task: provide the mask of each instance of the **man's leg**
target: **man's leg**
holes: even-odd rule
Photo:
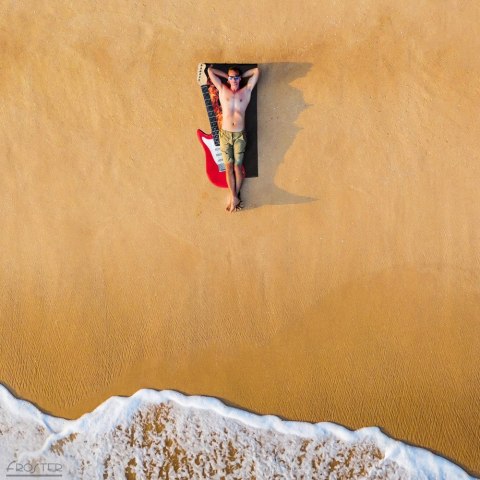
[[[226,177],[227,183],[231,196],[229,203],[227,206],[227,211],[233,211],[235,203],[235,198],[237,198],[236,187],[236,182],[234,170],[234,162],[225,162],[226,172]]]
[[[244,131],[235,140],[233,147],[234,151],[235,164],[234,165],[235,175],[236,195],[238,199],[236,205],[241,207],[240,203],[240,191],[244,178],[242,165],[243,165],[244,154],[246,149],[246,136]]]
[[[234,173],[234,182],[235,187],[234,194],[230,211],[234,211],[241,207],[240,206],[240,199],[239,197],[240,193],[240,189],[243,178],[243,176],[241,170],[241,165],[240,167],[235,164],[235,166],[232,165],[232,170]]]
[[[242,165],[235,164],[234,166],[235,180],[236,191],[236,195],[238,198],[240,192],[241,186],[244,178],[242,169]]]
[[[226,170],[226,179],[228,188],[230,192],[230,198],[226,208],[227,211],[231,212],[234,208],[234,199],[236,196],[235,177],[234,170],[234,149],[231,136],[232,134],[223,130],[220,130],[220,147]]]

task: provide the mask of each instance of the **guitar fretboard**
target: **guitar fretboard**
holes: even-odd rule
[[[208,85],[202,85],[201,88],[205,103],[210,124],[213,138],[216,146],[218,147],[220,145],[219,138],[219,131],[217,122],[217,118],[212,104]]]

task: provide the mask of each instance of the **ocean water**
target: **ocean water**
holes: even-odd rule
[[[259,416],[229,407],[214,398],[184,395],[171,391],[140,390],[131,397],[112,397],[95,409],[76,420],[67,420],[45,415],[31,404],[16,398],[0,384],[0,478],[123,479],[379,479],[446,479],[459,480],[472,478],[457,466],[426,450],[407,445],[386,436],[376,427],[352,431],[331,423],[314,424],[284,421],[274,416]]]

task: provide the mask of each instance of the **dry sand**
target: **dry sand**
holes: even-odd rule
[[[0,237],[1,381],[17,395],[56,415],[74,419],[113,395],[129,395],[144,387],[215,396],[241,408],[297,420],[338,422],[350,428],[378,425],[393,437],[434,450],[475,473],[480,474],[480,338],[479,103],[480,3],[450,0],[310,2],[220,2],[88,1],[0,2],[0,70],[1,114]],[[258,87],[259,178],[246,180],[243,196],[248,209],[234,214],[225,214],[226,191],[210,185],[204,172],[204,155],[195,133],[197,128],[208,130],[208,122],[195,74],[198,62],[259,62],[262,74]]]

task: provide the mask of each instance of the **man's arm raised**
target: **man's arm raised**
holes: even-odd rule
[[[247,87],[251,90],[254,88],[259,78],[260,72],[259,68],[257,67],[255,68],[249,69],[249,70],[244,73],[243,72],[242,78],[246,78],[250,77],[247,83]]]
[[[220,70],[209,67],[207,71],[210,79],[217,89],[220,91],[223,85],[221,79],[218,77],[228,78],[228,77],[225,73]]]

